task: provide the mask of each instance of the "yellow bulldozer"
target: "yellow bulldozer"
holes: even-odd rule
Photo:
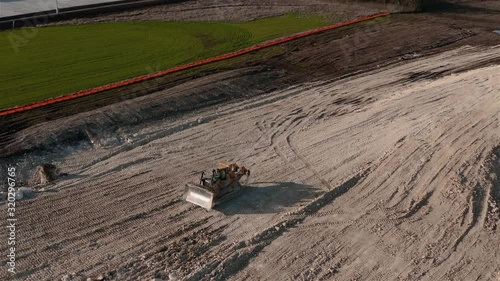
[[[186,184],[183,200],[187,201],[202,207],[208,210],[212,209],[217,204],[227,199],[241,189],[240,179],[244,176],[249,177],[251,171],[242,166],[241,167],[235,163],[219,162],[216,169],[213,170],[211,176],[205,176],[204,172],[201,173],[199,183],[190,183]]]

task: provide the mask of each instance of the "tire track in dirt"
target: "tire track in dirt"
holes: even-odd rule
[[[387,152],[385,160],[375,167],[357,188],[358,192],[347,192],[341,199],[339,207],[328,203],[320,213],[327,214],[307,217],[302,225],[290,230],[274,240],[264,254],[253,259],[249,267],[245,267],[236,277],[250,276],[250,272],[256,275],[255,267],[264,266],[266,273],[257,273],[264,279],[280,272],[277,268],[286,268],[286,264],[291,265],[291,260],[283,261],[282,257],[293,253],[293,249],[288,247],[286,241],[295,241],[294,248],[308,248],[312,253],[303,259],[310,260],[314,255],[314,246],[320,237],[337,233],[343,233],[343,240],[364,244],[360,241],[384,241],[380,245],[364,246],[353,244],[359,251],[351,254],[356,257],[370,256],[376,253],[387,256],[394,247],[402,248],[407,247],[413,248],[408,255],[392,254],[390,260],[398,261],[394,265],[387,264],[383,270],[376,270],[378,262],[367,258],[363,268],[373,267],[375,271],[355,269],[359,273],[354,274],[353,260],[342,265],[347,268],[341,275],[333,274],[337,278],[360,278],[377,276],[381,281],[396,277],[414,279],[421,275],[427,267],[431,276],[441,276],[439,272],[431,269],[438,266],[450,278],[463,275],[461,270],[447,271],[461,261],[449,256],[453,250],[453,236],[446,233],[457,233],[454,223],[445,227],[432,225],[433,218],[458,216],[452,210],[460,205],[461,198],[456,196],[450,210],[439,205],[444,194],[449,197],[447,180],[466,159],[474,159],[466,167],[479,167],[485,158],[486,152],[498,129],[498,111],[490,101],[498,98],[491,88],[481,89],[481,98],[466,97],[461,105],[468,105],[465,110],[453,103],[448,103],[449,97],[439,99],[430,96],[416,95],[413,104],[414,112],[408,113],[414,116],[427,116],[417,111],[421,104],[438,113],[444,109],[448,117],[442,124],[422,122],[409,137],[403,137],[393,150]],[[485,201],[489,201],[484,193],[480,196],[472,196],[470,200],[477,205],[476,232],[471,236],[466,234],[467,245],[478,243],[474,236],[481,232],[486,206]],[[371,123],[376,123],[394,116],[404,116],[405,107],[398,107],[396,102],[394,111],[390,110],[361,123],[360,129]],[[440,239],[435,246],[427,248],[429,259],[418,256],[421,251],[417,246],[435,233],[440,233]],[[400,229],[396,231],[378,233],[375,240],[362,238],[370,232],[377,233],[377,228],[386,229]],[[362,213],[341,211],[344,206],[362,206],[367,204]],[[472,179],[481,179],[480,170],[471,168],[465,177]],[[304,147],[300,141],[301,134],[294,133],[293,140],[298,139],[298,149],[304,151]],[[419,233],[405,231],[413,225],[422,225]],[[327,142],[308,141],[308,147],[327,144]],[[365,233],[357,240],[348,238],[354,232]],[[383,203],[374,202],[373,198],[387,198],[388,207]],[[461,122],[463,116],[454,113],[465,112],[477,119],[466,118]],[[469,268],[466,276],[477,276],[477,269]],[[307,242],[302,243],[295,239],[298,231]],[[473,249],[464,245],[461,254]],[[494,270],[494,265],[488,261],[488,271]],[[303,268],[295,262],[293,268],[301,268],[307,271],[307,265]],[[344,244],[344,253],[353,245]],[[331,259],[340,258],[334,254],[327,254]],[[264,260],[273,261],[271,266],[266,266]],[[423,92],[418,87],[410,93]],[[481,107],[481,113],[470,109]],[[313,159],[319,155],[308,155],[308,159]],[[452,93],[455,89],[448,89],[446,95]],[[435,190],[428,187],[443,185]],[[349,130],[338,129],[349,135]],[[348,219],[360,214],[361,218]],[[399,182],[404,183],[401,188],[397,187]],[[488,99],[492,104],[485,107]],[[376,105],[385,104],[384,99]],[[314,236],[308,229],[314,229]],[[441,86],[438,81],[433,86]],[[464,77],[473,77],[472,73]],[[362,255],[364,251],[371,255]],[[327,139],[334,142],[333,137]]]
[[[366,176],[363,174],[359,174],[350,179],[333,189],[327,192],[318,198],[309,203],[299,210],[294,212],[292,216],[286,217],[274,225],[260,232],[248,241],[244,242],[244,249],[232,249],[233,254],[219,264],[210,276],[215,276],[216,280],[225,280],[239,271],[247,265],[249,261],[273,241],[282,235],[287,229],[292,228],[303,221],[308,216],[313,214],[318,211],[321,207],[331,203],[338,197],[352,188]],[[194,276],[197,277],[201,276],[195,273]],[[240,248],[239,244],[236,248]]]

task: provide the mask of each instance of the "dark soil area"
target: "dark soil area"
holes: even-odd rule
[[[113,91],[57,104],[34,110],[1,118],[0,123],[3,129],[0,133],[0,155],[6,156],[58,143],[72,143],[88,137],[86,132],[93,130],[112,134],[116,129],[179,115],[205,107],[267,93],[300,83],[336,78],[455,48],[464,45],[499,45],[500,36],[492,32],[500,26],[500,1],[489,1],[444,6],[432,12],[416,14],[394,14],[389,17],[326,32],[229,60],[220,62]],[[62,126],[47,128],[42,123],[74,115],[76,116],[60,122]],[[97,108],[106,118],[90,112],[86,118],[75,114],[96,110]],[[477,63],[476,67],[499,62],[486,61]]]

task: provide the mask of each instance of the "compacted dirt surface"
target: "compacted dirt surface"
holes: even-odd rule
[[[30,199],[18,200],[16,212],[17,258],[15,275],[8,274],[5,254],[0,261],[0,279],[12,280],[210,280],[500,280],[500,35],[491,32],[499,27],[499,2],[484,2],[423,14],[392,15],[388,20],[305,38],[264,54],[256,53],[229,68],[206,69],[191,79],[166,80],[140,88],[142,94],[115,93],[115,98],[86,100],[81,104],[67,104],[70,113],[60,114],[63,104],[1,120],[6,132],[2,136],[0,172],[5,176],[7,163],[17,166],[19,184],[35,189]],[[253,172],[238,195],[208,211],[181,200],[185,183],[197,181],[201,171],[210,171],[218,160],[237,161]],[[7,243],[1,243],[0,252],[7,253]]]
[[[208,0],[201,1],[193,0],[174,0],[172,1],[165,1],[166,4],[136,9],[129,11],[124,11],[117,13],[102,13],[84,18],[78,18],[71,20],[60,21],[54,24],[77,24],[101,22],[128,21],[132,20],[137,21],[165,20],[200,21],[228,21],[237,22],[253,20],[261,18],[282,15],[288,13],[310,13],[315,15],[320,14],[331,19],[343,19],[359,17],[366,14],[375,13],[381,9],[395,11],[399,11],[404,9],[404,7],[389,3],[385,5],[368,1],[360,5],[351,3],[349,4],[342,1],[316,0],[296,0],[285,2],[277,0]]]

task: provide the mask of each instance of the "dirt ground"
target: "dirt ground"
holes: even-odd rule
[[[153,122],[169,117],[179,117],[184,113],[221,103],[247,98],[302,83],[334,79],[355,73],[376,69],[380,67],[468,45],[495,45],[499,43],[499,36],[492,32],[500,23],[499,1],[484,2],[453,5],[427,13],[417,14],[395,14],[374,24],[362,24],[327,32],[257,52],[235,59],[188,71],[103,94],[70,101],[0,119],[0,125],[4,128],[0,132],[0,154],[5,156],[42,148],[49,151],[55,146],[87,139],[89,134],[115,134],[120,128]],[[96,119],[91,112],[67,119],[56,126],[46,126],[40,124],[50,121],[103,107],[115,105],[106,109],[107,114]],[[480,61],[473,65],[462,67],[460,71],[499,62],[494,59],[490,61]],[[134,99],[133,106],[126,100],[158,93],[153,99]],[[149,71],[159,71],[161,66],[151,60]]]
[[[2,164],[17,163],[20,182],[27,184],[31,173],[42,163],[51,163],[60,170],[58,178],[32,199],[18,202],[18,272],[14,277],[6,274],[5,257],[0,262],[0,278],[10,280],[149,280],[154,277],[170,280],[500,280],[500,236],[498,229],[500,218],[500,36],[491,31],[499,28],[499,2],[484,2],[465,9],[463,5],[431,13],[394,15],[387,21],[326,33],[288,44],[271,53],[266,60],[244,60],[234,69],[209,69],[192,79],[184,77],[146,86],[155,93],[137,94],[135,98],[90,100],[65,116],[57,106],[0,121],[12,137],[2,134]],[[195,181],[202,170],[210,171],[217,160],[237,161],[251,169],[252,176],[240,194],[209,212],[180,200],[186,181]],[[1,243],[0,252],[6,252],[7,244]]]
[[[299,13],[303,14],[311,13],[315,15],[320,14],[325,16],[333,20],[343,20],[356,18],[364,15],[377,13],[382,10],[387,10],[396,11],[396,5],[389,4],[385,5],[375,3],[353,4],[346,4],[341,1],[315,0],[294,0],[285,2],[277,0],[212,0],[198,1],[190,0],[184,1],[169,1],[167,4],[136,9],[129,11],[107,14],[106,13],[88,17],[53,23],[57,25],[64,24],[79,24],[101,22],[128,21],[175,20],[190,21],[230,21],[235,22],[248,21],[266,17],[278,16],[288,13]]]

